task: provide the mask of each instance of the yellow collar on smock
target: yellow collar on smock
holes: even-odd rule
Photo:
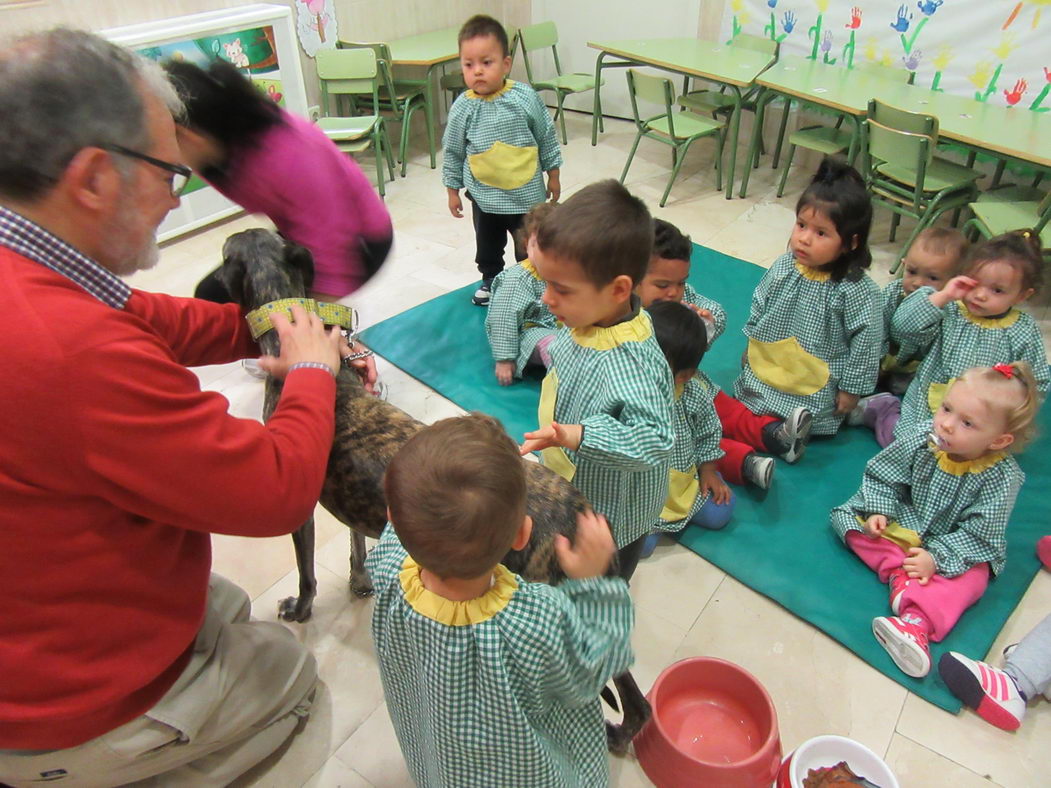
[[[967,473],[981,473],[1001,461],[1008,455],[1004,452],[997,452],[989,454],[970,460],[956,461],[951,459],[945,451],[935,449],[934,453],[940,469],[945,472],[957,476],[962,476]]]
[[[466,95],[468,99],[479,99],[485,101],[492,101],[507,93],[515,84],[513,80],[505,79],[504,86],[498,90],[486,95],[480,95],[471,89],[466,90]]]
[[[542,279],[532,262],[527,258],[519,262],[519,265],[538,281],[542,281]]]
[[[641,307],[636,306],[637,312],[632,318],[607,327],[601,327],[595,325],[570,329],[571,337],[578,345],[596,350],[609,350],[622,344],[630,342],[642,342],[652,336],[652,324],[649,317]]]
[[[809,280],[819,282],[828,282],[831,276],[830,272],[808,267],[795,260],[795,266],[800,275]]]
[[[996,318],[991,318],[974,315],[966,306],[962,300],[957,301],[961,315],[966,319],[978,326],[982,328],[992,329],[1009,327],[1015,323],[1020,317],[1020,311],[1015,308],[1011,308],[1006,315]]]
[[[494,570],[492,587],[481,596],[467,601],[449,600],[425,588],[420,577],[421,567],[408,555],[404,561],[399,577],[405,599],[417,613],[447,626],[463,626],[480,623],[492,618],[506,607],[518,586],[515,576],[505,566],[499,565]]]

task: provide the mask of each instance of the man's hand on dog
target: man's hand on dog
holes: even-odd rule
[[[576,534],[573,543],[563,535],[559,534],[555,536],[554,546],[559,564],[569,579],[582,579],[601,576],[606,573],[616,549],[612,534],[604,517],[588,510],[578,514]]]
[[[318,362],[328,365],[334,373],[338,371],[342,359],[341,345],[346,349],[346,343],[341,334],[338,326],[326,331],[323,322],[316,314],[309,313],[298,305],[291,306],[292,322],[281,313],[271,314],[271,321],[280,338],[281,352],[280,357],[264,356],[259,359],[259,367],[278,379],[283,379],[292,365],[301,362]]]

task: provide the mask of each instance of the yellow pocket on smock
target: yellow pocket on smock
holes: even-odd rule
[[[558,380],[555,371],[551,369],[543,380],[538,411],[539,426],[543,427],[552,423],[554,419]],[[549,447],[541,451],[542,461],[544,465],[568,481],[572,481],[576,469],[574,464],[569,458],[564,449],[560,447]]]
[[[933,414],[938,411],[949,387],[955,382],[956,378],[954,377],[945,383],[933,383],[929,385],[927,393],[927,398],[930,411]]]
[[[830,375],[828,364],[804,350],[794,336],[775,342],[763,342],[750,338],[748,344],[747,355],[749,365],[758,379],[770,386],[785,393],[803,396],[809,396],[819,391],[827,385]]]
[[[486,185],[503,190],[512,190],[528,184],[536,174],[538,166],[538,151],[536,147],[519,147],[496,141],[488,151],[468,156],[471,172],[478,181]]]
[[[660,515],[660,519],[669,522],[676,522],[686,518],[693,506],[699,490],[699,482],[694,473],[686,473],[672,468],[669,472],[669,485],[668,494],[664,508]]]

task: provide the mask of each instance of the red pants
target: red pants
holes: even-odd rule
[[[920,616],[927,622],[930,639],[937,642],[942,640],[953,628],[964,611],[976,602],[987,589],[990,572],[988,563],[982,563],[951,579],[935,573],[924,586],[914,580],[910,582],[903,593],[899,606],[899,616],[911,612]],[[887,582],[892,571],[901,567],[907,554],[899,545],[883,537],[871,538],[859,531],[848,531],[846,538],[847,545],[867,566],[876,571],[881,582]]]
[[[744,483],[742,468],[745,457],[754,451],[766,451],[762,433],[764,425],[780,421],[779,417],[771,415],[756,415],[736,399],[720,391],[714,399],[714,405],[722,427],[724,437],[719,446],[724,452],[724,457],[717,462],[717,469],[726,481],[739,485]]]

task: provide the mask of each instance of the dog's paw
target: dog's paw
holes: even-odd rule
[[[373,596],[374,590],[370,580],[366,580],[363,582],[356,582],[352,580],[349,584],[350,590],[353,595],[358,598],[367,598]]]
[[[289,597],[279,601],[278,614],[282,620],[302,623],[306,621],[311,617],[312,611],[312,600],[296,597]]]
[[[625,729],[623,725],[616,725],[606,720],[605,724],[607,743],[607,748],[610,753],[619,756],[623,756],[627,754],[632,740],[632,734]]]

